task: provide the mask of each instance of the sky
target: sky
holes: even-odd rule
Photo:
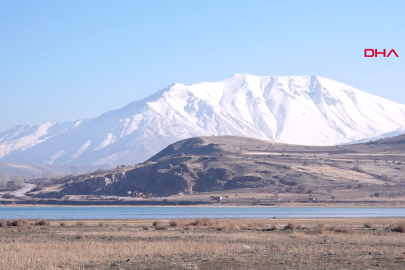
[[[207,0],[135,1],[78,0],[60,1],[1,0],[0,5],[0,132],[21,124],[34,124],[94,117],[112,109],[117,109],[135,100],[142,99],[175,82],[189,84],[204,81],[219,81],[235,73],[244,73],[256,75],[317,75],[345,83],[372,94],[405,104],[405,1],[340,1],[263,1],[255,0],[245,1]],[[364,48],[395,50],[400,57],[390,57],[364,58]]]

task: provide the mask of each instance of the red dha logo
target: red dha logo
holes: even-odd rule
[[[367,57],[377,57],[379,55],[383,55],[383,57],[388,57],[392,54],[390,53],[394,53],[396,57],[399,57],[397,53],[396,53],[394,49],[392,49],[386,56],[386,50],[385,48],[382,52],[378,52],[377,49],[365,49],[364,52],[364,56]]]

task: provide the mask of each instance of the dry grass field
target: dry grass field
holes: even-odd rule
[[[395,219],[339,219],[317,220],[213,220],[204,218],[195,220],[147,220],[59,221],[48,221],[44,220],[34,221],[20,220],[0,222],[0,269],[6,269],[343,269],[405,269],[405,224],[403,220]]]

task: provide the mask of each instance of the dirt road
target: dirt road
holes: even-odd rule
[[[25,197],[25,194],[35,188],[37,186],[34,184],[28,184],[26,183],[24,187],[18,190],[14,191],[10,193],[12,196],[19,197]]]

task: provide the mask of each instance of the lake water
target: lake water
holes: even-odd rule
[[[200,217],[219,218],[324,218],[376,217],[405,217],[405,208],[326,208],[266,207],[168,207],[0,207],[0,219],[15,219],[19,218],[34,219],[42,218],[51,219],[192,219]]]

